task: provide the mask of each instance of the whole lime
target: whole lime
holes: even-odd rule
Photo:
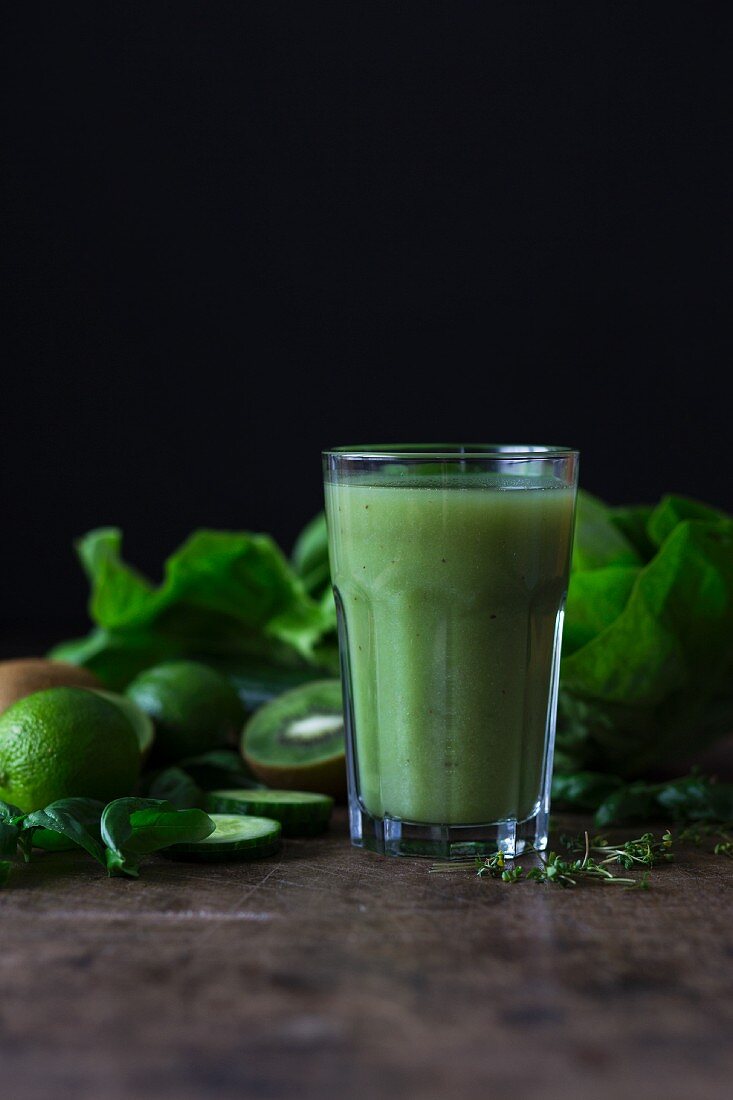
[[[159,760],[174,761],[231,743],[239,736],[244,720],[244,710],[236,691],[224,676],[207,666],[195,661],[179,660],[157,665],[138,675],[127,687],[126,695],[153,719],[156,727],[155,754]]]
[[[138,739],[129,721],[119,708],[92,690],[72,687],[57,687],[35,693],[18,701],[0,716],[0,798],[27,811],[41,808],[58,799],[77,796],[107,801],[130,793],[138,777],[140,762]]]

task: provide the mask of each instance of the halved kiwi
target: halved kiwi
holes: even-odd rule
[[[242,736],[242,754],[253,773],[266,785],[274,788],[313,791],[343,798],[346,792],[345,752],[341,686],[339,680],[321,680],[292,689],[261,707],[247,723]]]

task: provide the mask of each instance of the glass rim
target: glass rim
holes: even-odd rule
[[[480,444],[476,443],[454,444],[374,444],[333,447],[322,452],[324,458],[334,458],[350,460],[409,460],[422,459],[446,461],[459,461],[467,459],[522,460],[542,460],[578,457],[579,450],[564,446],[525,444]]]

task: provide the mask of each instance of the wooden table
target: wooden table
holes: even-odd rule
[[[733,976],[733,862],[696,852],[659,872],[649,893],[594,886],[570,891],[530,884],[507,886],[463,873],[430,876],[426,862],[385,859],[350,849],[343,815],[326,838],[288,842],[281,857],[257,863],[204,866],[153,859],[138,882],[109,879],[82,854],[42,855],[0,892],[0,1077],[7,1100],[167,1100],[356,1097],[522,1100],[526,1098],[704,1100],[731,1096],[733,1074],[731,1039]]]

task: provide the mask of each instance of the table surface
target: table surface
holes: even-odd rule
[[[469,871],[432,875],[425,861],[387,859],[351,849],[342,812],[323,838],[287,841],[280,856],[259,862],[202,866],[152,858],[138,881],[109,879],[82,853],[46,854],[18,870],[0,896],[0,1053],[6,1094],[29,1100],[138,1100],[147,1096],[183,1100],[348,1096],[403,1098],[619,1098],[703,1100],[730,1096],[733,959],[732,908],[733,862],[695,850],[657,872],[649,892],[592,886],[567,891],[531,883],[514,886],[478,879]]]

